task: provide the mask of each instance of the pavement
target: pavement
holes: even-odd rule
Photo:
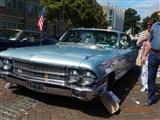
[[[128,73],[123,77],[115,84],[113,86],[112,90],[121,100],[120,106],[120,110],[116,113],[112,115],[110,115],[99,99],[95,99],[91,101],[87,102],[81,101],[75,98],[66,97],[47,94],[37,93],[24,88],[20,88],[14,85],[9,89],[5,89],[4,86],[5,82],[1,78],[0,83],[0,120],[160,120],[160,100],[155,104],[150,107],[144,106],[144,103],[147,97],[147,92],[140,92],[141,86],[139,79],[139,68],[135,66],[134,70],[133,70]],[[160,80],[158,77],[157,82],[157,95],[160,99]]]

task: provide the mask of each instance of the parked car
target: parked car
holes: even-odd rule
[[[39,46],[11,49],[9,49],[0,53],[0,62],[1,76],[6,82],[15,83],[18,85],[25,87],[34,91],[59,95],[74,97],[83,100],[89,101],[108,90],[109,86],[116,81],[131,69],[135,64],[137,53],[137,49],[133,46],[132,46],[130,37],[122,32],[113,30],[100,29],[88,28],[76,28],[68,30],[60,39],[60,42],[53,45]]]
[[[41,45],[51,44],[57,42],[57,40],[56,39],[52,40],[50,39],[46,39],[46,35],[47,34],[43,33],[42,41],[41,38],[41,33],[36,31],[27,30],[11,29],[1,28],[0,31],[0,51],[5,50],[8,48],[24,47],[27,46],[33,46],[43,44]]]

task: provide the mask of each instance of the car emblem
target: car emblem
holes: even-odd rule
[[[22,70],[21,69],[17,69],[18,74],[19,73],[22,73]]]

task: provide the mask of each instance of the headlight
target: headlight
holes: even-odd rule
[[[3,66],[3,63],[1,59],[0,60],[0,70]]]
[[[10,60],[4,59],[3,62],[3,69],[6,70],[10,70],[12,68],[12,64]]]
[[[95,80],[96,76],[91,72],[85,72],[83,75],[81,83],[83,85],[91,85],[94,81],[95,83]]]
[[[72,83],[76,82],[80,80],[80,76],[78,71],[76,70],[70,70],[69,73],[69,82]]]

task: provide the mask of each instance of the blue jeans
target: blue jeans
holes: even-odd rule
[[[148,99],[150,99],[154,101],[156,100],[156,85],[155,80],[156,82],[156,78],[158,67],[160,64],[160,54],[154,51],[151,51],[149,55],[148,62]]]

